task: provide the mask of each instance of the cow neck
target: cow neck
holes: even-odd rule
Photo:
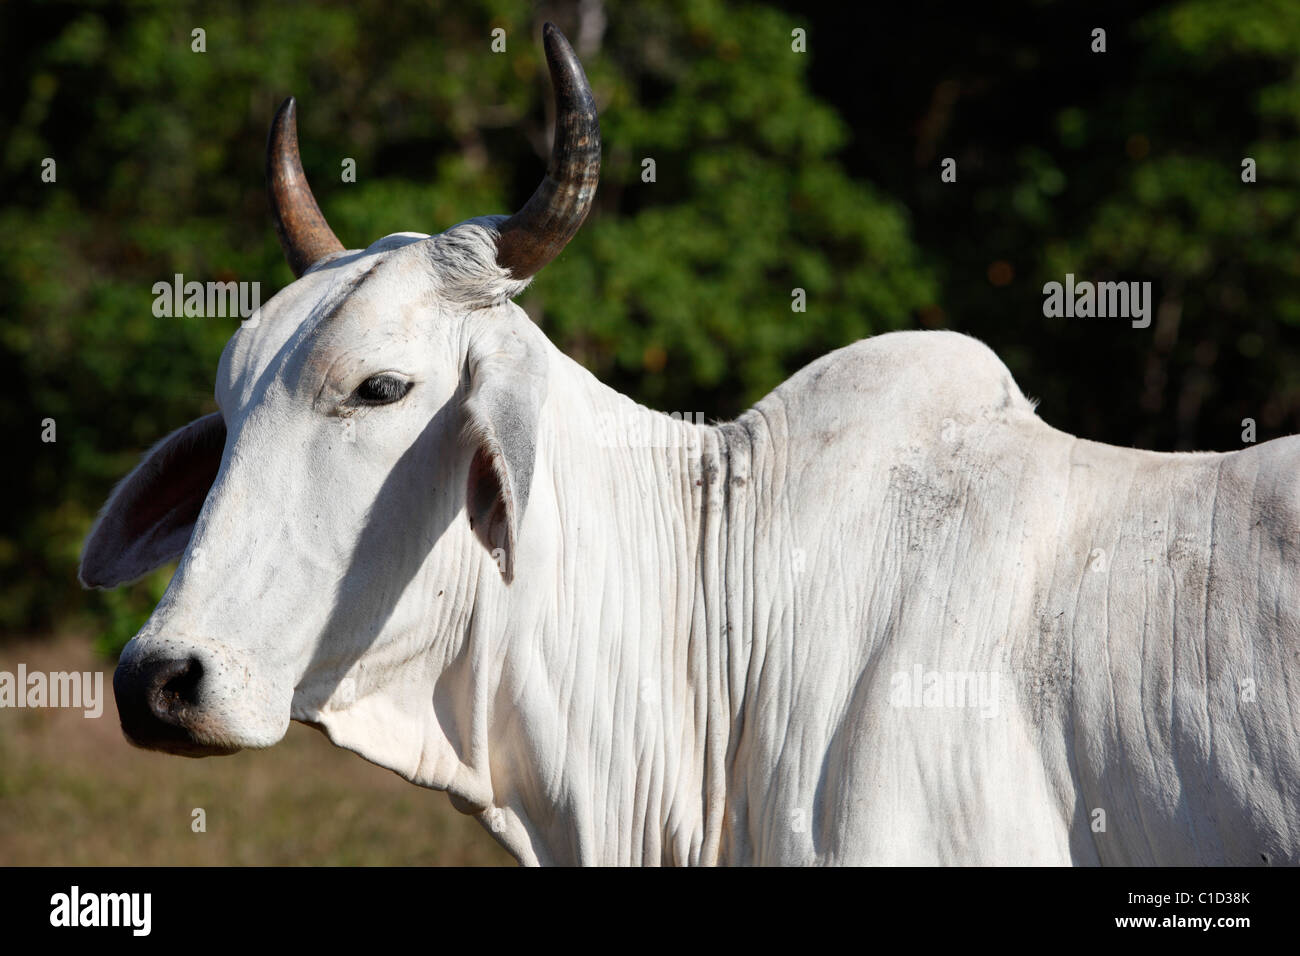
[[[732,694],[734,632],[728,622],[726,567],[732,551],[727,516],[748,490],[732,473],[733,446],[718,427],[647,410],[603,385],[568,359],[552,374],[536,481],[546,481],[549,494],[535,495],[528,507],[552,507],[556,540],[553,575],[545,587],[554,595],[541,626],[526,625],[529,658],[545,671],[500,688],[511,702],[512,727],[529,729],[532,740],[510,739],[511,749],[531,754],[513,787],[529,845],[521,858],[554,863],[711,863],[720,860],[729,755],[734,752],[733,725],[740,706]]]

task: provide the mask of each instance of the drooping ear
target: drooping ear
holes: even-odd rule
[[[195,522],[220,467],[227,429],[219,412],[202,417],[167,436],[146,454],[140,464],[114,489],[84,543],[79,577],[85,587],[110,588],[136,579],[182,554],[189,540]]]
[[[471,342],[467,352],[468,393],[465,403],[465,438],[472,451],[467,483],[466,503],[470,524],[479,540],[496,560],[507,584],[513,582],[517,537],[527,504],[533,476],[540,414],[547,390],[547,360],[542,335],[524,316],[506,316],[486,321],[482,331]]]

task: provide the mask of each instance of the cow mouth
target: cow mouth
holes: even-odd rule
[[[232,755],[241,751],[241,747],[203,743],[195,740],[178,728],[179,733],[174,737],[163,740],[154,735],[147,739],[140,739],[133,735],[123,722],[123,735],[131,745],[141,749],[156,751],[173,755],[197,758]]]
[[[146,750],[156,750],[160,753],[169,753],[176,757],[228,757],[244,748],[221,744],[206,744],[189,735],[179,727],[174,728],[175,733],[164,736],[152,733],[145,737],[136,736],[126,725],[126,721],[122,721],[122,735],[131,746]]]

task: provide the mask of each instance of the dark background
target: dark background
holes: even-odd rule
[[[348,2],[317,4],[5,4],[0,7],[0,196],[0,420],[8,449],[0,540],[0,635],[33,635],[70,628],[92,634],[111,653],[136,631],[167,583],[169,568],[117,593],[83,593],[74,577],[81,540],[112,485],[157,438],[210,409],[217,358],[238,319],[154,318],[152,284],[172,279],[261,281],[263,302],[291,279],[269,224],[262,177],[265,134],[274,109],[289,92],[298,96],[303,162],[332,228],[353,249],[394,231],[436,232],[470,216],[514,210],[531,193],[545,165],[550,91],[540,45],[540,23],[553,19],[579,50],[601,107],[605,157],[596,209],[578,237],[519,300],[557,344],[613,386],[661,410],[730,418],[812,358],[861,337],[898,328],[951,328],[979,337],[998,352],[1049,424],[1094,440],[1164,450],[1241,448],[1243,418],[1256,420],[1259,441],[1300,430],[1300,188],[1300,4],[1282,2],[902,5],[687,2]],[[1152,281],[1157,310],[1147,330],[1120,319],[1045,319],[1042,286],[1070,272],[1085,280]],[[357,183],[339,181],[342,158],[356,159]],[[957,160],[957,183],[939,181],[944,157]],[[43,158],[57,160],[57,183],[40,182]],[[1258,182],[1242,183],[1241,160],[1257,160]],[[493,28],[506,29],[507,52],[490,51]],[[793,288],[807,291],[807,312],[790,311]],[[807,53],[791,51],[791,30],[806,30]],[[1106,29],[1106,53],[1091,52],[1093,28]],[[41,442],[43,419],[56,420],[57,443]],[[641,182],[643,158],[656,159],[656,182]],[[206,53],[191,51],[193,28],[206,30]]]

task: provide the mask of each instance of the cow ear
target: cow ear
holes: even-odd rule
[[[86,587],[109,588],[134,580],[184,553],[196,520],[220,466],[227,431],[220,413],[204,416],[169,435],[148,452],[138,466],[114,489],[85,542],[79,577]]]
[[[472,451],[467,481],[466,504],[469,521],[477,538],[494,558],[507,584],[513,582],[517,537],[528,500],[534,468],[540,414],[547,390],[547,358],[540,333],[524,316],[489,319],[467,350],[468,393],[465,403],[465,438]]]

